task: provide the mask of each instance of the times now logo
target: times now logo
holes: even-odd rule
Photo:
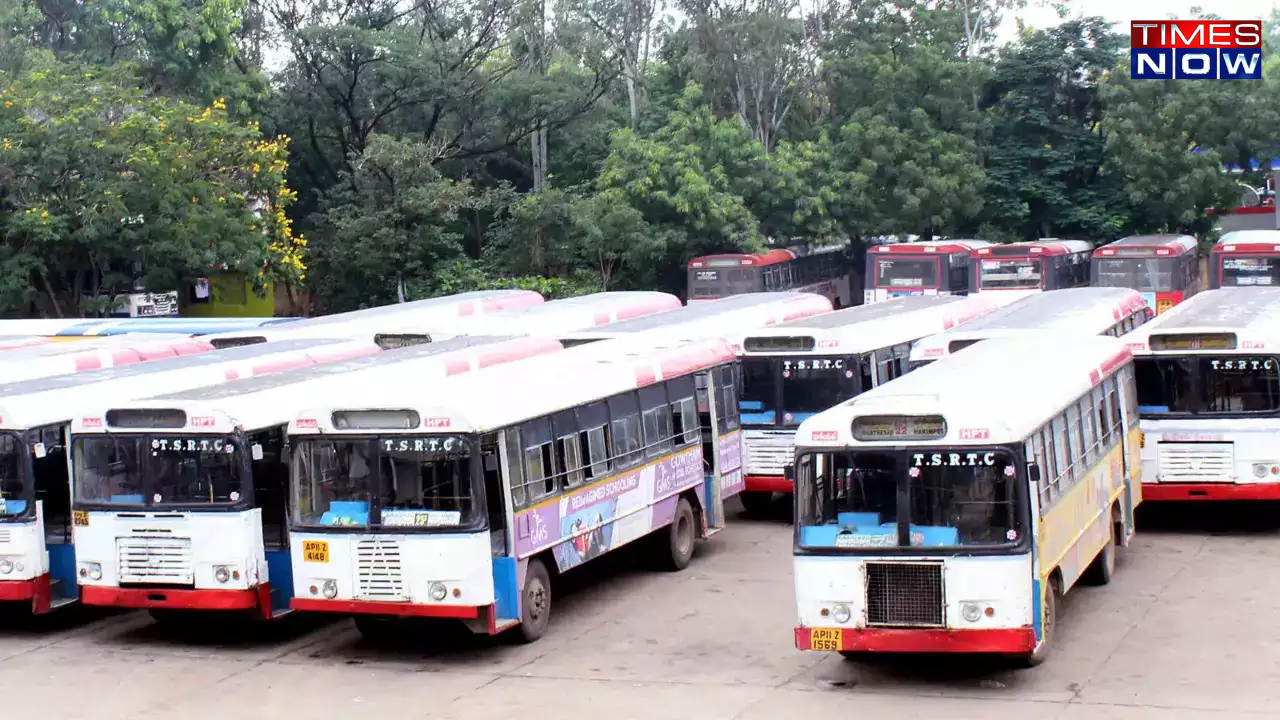
[[[1131,25],[1131,79],[1262,79],[1261,21],[1164,20],[1160,21],[1134,21]]]

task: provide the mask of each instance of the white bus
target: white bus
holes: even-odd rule
[[[1010,296],[904,296],[785,323],[732,339],[740,351],[741,379],[739,406],[745,444],[745,488],[739,497],[747,512],[760,515],[769,507],[775,492],[790,493],[793,487],[782,471],[792,460],[795,429],[808,417],[904,374],[911,342],[988,315],[1014,299]]]
[[[972,266],[971,291],[976,293],[987,292],[1009,292],[1022,294],[1088,286],[1090,281],[1090,261],[1093,251],[1093,245],[1087,241],[1047,238],[1034,241],[1000,244],[974,249],[970,255]]]
[[[247,610],[266,619],[286,614],[293,596],[288,537],[289,452],[284,440],[287,423],[320,398],[342,395],[391,374],[424,386],[476,369],[561,350],[561,344],[550,339],[461,337],[265,376],[261,376],[85,410],[71,425],[71,444],[75,458],[73,508],[84,522],[73,529],[78,562],[102,568],[101,573],[79,578],[82,603],[89,605],[151,609],[159,618],[180,610]],[[114,486],[120,474],[135,478],[139,492],[121,497]]]
[[[723,526],[723,500],[741,489],[740,450],[732,348],[721,340],[668,345],[650,337],[599,342],[469,375],[425,389],[406,377],[391,381],[386,399],[378,402],[353,394],[301,415],[288,429],[294,450],[291,544],[293,554],[295,609],[355,614],[362,633],[383,633],[393,618],[409,616],[459,618],[474,632],[494,634],[516,626],[523,641],[535,641],[545,632],[552,608],[550,577],[646,535],[655,555],[676,571],[690,563],[696,538]]]
[[[1197,293],[1125,338],[1135,356],[1139,410],[1143,435],[1143,494],[1152,501],[1200,500],[1280,500],[1280,452],[1277,448],[1280,426],[1280,287],[1228,287]]]
[[[70,467],[67,439],[70,424],[83,407],[109,405],[123,400],[217,383],[230,378],[283,370],[315,362],[320,358],[352,357],[379,351],[373,343],[307,340],[189,355],[124,366],[0,385],[0,600],[31,602],[34,612],[42,613],[77,600],[77,573],[94,578],[103,568],[76,564],[72,543],[71,495],[68,486]],[[136,483],[137,478],[124,474],[113,476],[121,485],[120,494],[130,494],[124,488]],[[83,516],[76,514],[73,521],[84,522]]]
[[[1117,547],[1132,537],[1134,509],[1141,499],[1133,360],[1123,341],[1107,337],[995,339],[871,391],[805,421],[798,431],[795,476],[797,489],[794,572],[798,618],[794,639],[799,650],[837,651],[848,656],[869,652],[999,653],[1020,656],[1027,664],[1039,664],[1055,644],[1061,597],[1080,580],[1104,585],[1112,577]]]
[[[1155,315],[1138,291],[1119,287],[1083,287],[1064,289],[1025,297],[965,326],[920,339],[912,347],[910,353],[911,368],[920,367],[987,339],[1041,333],[1050,337],[1066,334],[1073,336],[1105,335],[1117,338],[1148,321]]]
[[[494,290],[470,292],[415,301],[381,306],[348,312],[294,320],[282,325],[240,330],[229,328],[225,331],[212,335],[209,339],[218,348],[266,342],[273,339],[361,337],[369,327],[387,327],[408,323],[426,324],[461,318],[466,319],[495,312],[541,304],[545,301],[537,292],[521,290]]]
[[[166,358],[210,352],[215,348],[203,339],[178,335],[123,335],[95,338],[73,343],[48,343],[0,351],[0,383],[9,383],[133,364]]]

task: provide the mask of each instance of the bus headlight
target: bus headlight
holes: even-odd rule
[[[322,588],[322,592],[325,598],[330,599],[336,598],[338,591],[337,585],[335,580],[330,579],[325,581]]]
[[[848,605],[842,603],[838,603],[833,606],[832,612],[832,616],[835,621],[840,624],[848,623],[851,617],[851,611]]]
[[[14,565],[12,561],[6,558],[4,559],[0,559],[0,574],[8,574],[12,572],[14,568]]]
[[[96,562],[86,562],[81,564],[79,573],[82,578],[86,577],[91,580],[96,581],[101,580],[103,575],[101,564]]]
[[[976,603],[964,603],[961,608],[961,612],[963,619],[969,622],[976,622],[982,617],[982,610]]]
[[[230,578],[230,570],[225,566],[216,566],[214,574],[215,580],[219,583],[226,583]]]
[[[444,600],[447,596],[447,589],[444,584],[437,582],[433,582],[429,587],[429,592],[431,599],[438,602]]]

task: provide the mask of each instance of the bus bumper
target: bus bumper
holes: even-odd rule
[[[1271,501],[1280,500],[1280,482],[1273,483],[1142,483],[1142,498],[1144,502],[1202,501],[1208,500],[1231,501]]]
[[[85,605],[127,608],[225,611],[234,610],[261,610],[268,618],[271,614],[270,591],[269,583],[246,589],[179,589],[157,588],[128,588],[86,585],[80,586],[81,600]]]
[[[986,653],[1015,654],[1031,652],[1037,644],[1034,628],[1029,627],[1016,628],[956,630],[934,629],[899,629],[831,628],[823,630],[835,630],[840,634],[839,651],[898,652],[903,653]],[[795,629],[795,643],[798,650],[812,650],[812,628],[798,625]]]
[[[384,615],[406,617],[473,619],[480,617],[481,607],[432,604],[418,604],[407,602],[367,601],[328,599],[300,598],[294,597],[290,603],[291,609],[299,611]]]
[[[776,492],[790,494],[794,492],[793,482],[780,475],[775,476],[769,475],[744,475],[744,492]]]
[[[51,576],[47,573],[31,579],[0,581],[0,602],[17,602],[30,601],[33,614],[43,614],[51,611]]]

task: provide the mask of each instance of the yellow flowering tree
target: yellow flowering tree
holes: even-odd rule
[[[258,282],[291,284],[303,278],[305,239],[293,233],[285,211],[297,197],[286,184],[288,137],[264,138],[256,123],[238,123],[228,117],[224,100],[203,108],[177,99],[147,95],[127,68],[107,72],[67,64],[30,72],[6,84],[0,96],[0,240],[5,246],[0,264],[0,311],[12,311],[32,304],[57,315],[74,316],[99,309],[112,294],[138,285],[154,291],[177,289],[215,270],[237,270]]]

